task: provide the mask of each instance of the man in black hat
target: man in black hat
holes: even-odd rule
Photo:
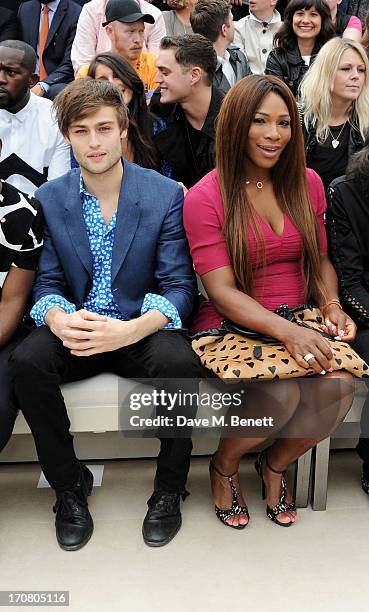
[[[71,57],[75,73],[76,73],[84,66],[90,63],[97,54],[106,52],[111,50],[111,42],[103,25],[103,23],[107,21],[106,12],[108,0],[90,0],[83,8],[78,22],[76,34],[71,53]],[[152,4],[144,0],[137,0],[136,4],[138,5],[143,14],[149,14],[154,18],[155,22],[151,23],[145,22],[145,29],[144,40],[145,50],[158,55],[161,40],[166,34],[166,30],[162,12]],[[122,4],[126,0],[121,0]]]
[[[128,60],[136,71],[143,82],[145,87],[145,91],[148,96],[155,90],[158,85],[156,79],[157,73],[156,62],[157,56],[147,51],[143,50],[144,42],[145,23],[151,24],[155,23],[154,17],[150,14],[142,12],[140,7],[135,0],[109,0],[106,6],[106,20],[102,25],[106,28],[106,32],[111,41],[111,51],[123,57]],[[88,66],[84,66],[78,73],[78,77],[86,76],[88,70]]]

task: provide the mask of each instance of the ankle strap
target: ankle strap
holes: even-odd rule
[[[268,455],[266,451],[265,454],[265,460],[267,468],[274,473],[279,474],[283,474],[285,471],[285,469],[279,470],[277,470],[270,466],[269,460],[268,459]]]
[[[230,478],[231,478],[237,474],[237,471],[232,474],[229,475],[222,472],[217,468],[213,461],[213,456],[210,461],[210,465],[217,473],[223,477]]]

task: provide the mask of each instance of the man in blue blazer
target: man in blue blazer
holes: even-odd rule
[[[80,167],[41,187],[36,193],[45,215],[45,239],[34,290],[34,305],[30,313],[38,326],[12,356],[10,366],[15,392],[34,437],[41,466],[47,479],[56,492],[56,533],[59,544],[66,550],[77,550],[87,542],[93,532],[93,521],[86,505],[93,483],[93,475],[75,456],[66,408],[59,387],[60,383],[82,379],[107,370],[128,378],[162,379],[158,388],[175,393],[180,385],[174,379],[185,379],[185,389],[195,391],[193,379],[201,377],[202,369],[181,329],[192,312],[196,292],[192,266],[182,222],[183,191],[176,183],[154,172],[121,160],[121,141],[127,134],[127,112],[120,92],[111,82],[100,80],[77,80],[66,87],[55,104],[59,128],[71,145]],[[188,436],[180,438],[162,438],[155,482],[155,490],[148,503],[149,508],[143,524],[143,537],[148,546],[162,546],[172,539],[181,526],[180,497],[186,497],[185,485],[190,462],[191,440]],[[179,402],[172,411],[173,416],[179,408]],[[159,411],[168,415],[163,404]]]
[[[40,62],[39,47],[44,7],[48,6],[48,18],[49,28],[42,59],[47,75],[32,90],[35,94],[46,97],[52,100],[66,85],[75,78],[70,56],[78,20],[82,7],[72,0],[28,0],[19,6],[18,17],[21,34],[20,38],[35,49],[38,59],[38,75]]]

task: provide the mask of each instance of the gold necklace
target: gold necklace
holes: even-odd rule
[[[269,182],[270,182],[270,179],[264,179],[264,181],[246,179],[246,185],[248,185],[251,183],[256,183],[256,186],[259,190],[263,189],[264,185],[264,183]]]

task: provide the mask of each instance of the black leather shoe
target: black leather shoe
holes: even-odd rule
[[[57,540],[62,549],[69,551],[81,549],[88,542],[93,532],[93,521],[88,509],[87,498],[91,493],[93,485],[93,475],[87,467],[81,464],[80,476],[77,484],[66,490],[60,491],[56,491],[57,499],[56,503],[53,508],[54,513],[56,513],[55,523]]]
[[[148,510],[144,520],[142,530],[144,542],[149,546],[154,547],[164,546],[172,540],[179,530],[182,523],[182,519],[180,509],[180,494],[176,492],[169,492],[156,490],[148,501]],[[189,492],[182,493],[183,501]]]

